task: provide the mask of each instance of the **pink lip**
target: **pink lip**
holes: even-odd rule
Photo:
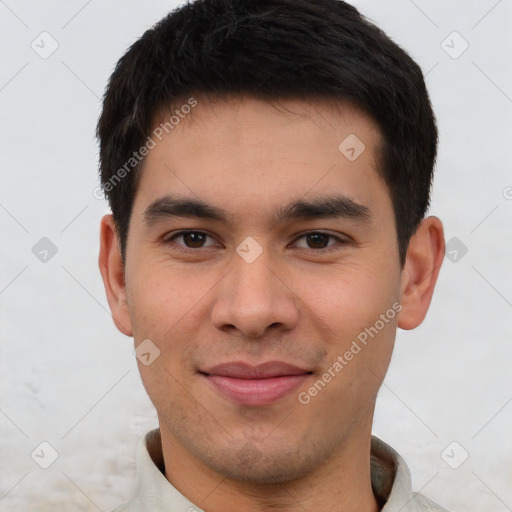
[[[218,365],[202,373],[215,389],[236,403],[243,405],[268,405],[283,397],[298,387],[312,374],[307,370],[280,361],[270,361],[257,366],[252,366],[243,362],[235,362]]]

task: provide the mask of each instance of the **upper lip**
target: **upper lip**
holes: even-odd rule
[[[245,362],[229,362],[217,365],[201,372],[210,375],[214,375],[245,379],[259,379],[302,374],[311,373],[310,371],[288,363],[279,361],[268,361],[255,366]]]

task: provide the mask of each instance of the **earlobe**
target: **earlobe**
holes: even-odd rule
[[[127,301],[124,271],[124,265],[122,261],[118,237],[115,228],[112,214],[104,216],[101,221],[100,234],[100,249],[98,262],[113,320],[119,331],[128,336],[133,336],[133,334]]]
[[[402,309],[398,317],[398,326],[403,329],[413,329],[421,324],[427,313],[444,256],[445,248],[444,232],[441,221],[436,217],[432,216],[424,219],[420,224],[416,232],[410,239],[406,261],[402,272],[401,293],[401,299]]]

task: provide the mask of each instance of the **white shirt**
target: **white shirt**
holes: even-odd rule
[[[204,512],[185,497],[166,479],[163,473],[163,457],[161,446],[159,428],[147,433],[141,440],[138,447],[137,460],[137,475],[135,492],[130,500],[117,508],[112,512]],[[388,445],[376,437],[372,435],[371,448],[371,478],[374,494],[385,504],[380,512],[449,512],[418,493],[412,493],[410,472],[406,464],[399,454]]]

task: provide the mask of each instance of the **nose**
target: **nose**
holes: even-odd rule
[[[235,253],[231,269],[216,288],[216,295],[211,314],[212,324],[219,330],[249,338],[261,338],[267,335],[269,331],[279,332],[293,329],[297,324],[299,317],[299,299],[293,292],[285,272],[272,262],[270,257],[264,252],[254,261],[249,263]]]

